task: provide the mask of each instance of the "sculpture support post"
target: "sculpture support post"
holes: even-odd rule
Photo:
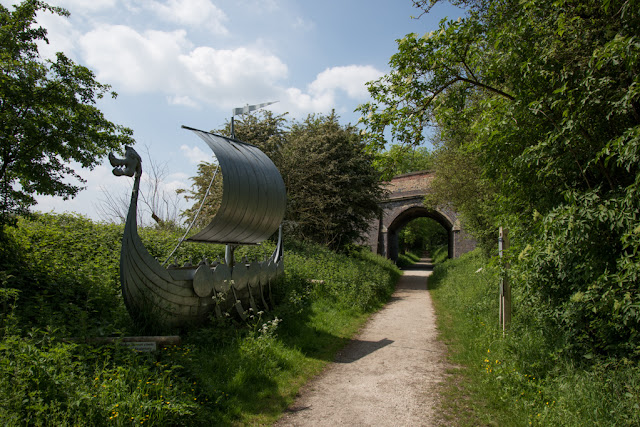
[[[230,123],[231,130],[230,135],[231,133],[231,138],[235,139],[234,119],[234,118],[232,115]]]
[[[235,245],[229,244],[227,244],[225,248],[225,262],[230,269],[234,266],[234,255]]]

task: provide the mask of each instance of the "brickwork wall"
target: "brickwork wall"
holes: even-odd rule
[[[396,176],[390,182],[386,183],[385,188],[390,191],[390,199],[393,199],[408,195],[419,193],[420,194],[426,194],[430,188],[434,177],[435,176],[433,172],[423,171],[425,172],[417,172]]]

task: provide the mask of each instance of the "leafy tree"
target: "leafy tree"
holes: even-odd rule
[[[432,252],[440,246],[444,246],[448,244],[448,235],[445,229],[437,222],[430,218],[417,218],[406,225],[399,233],[399,242],[400,246],[403,251],[416,251],[420,256],[422,251],[428,250]]]
[[[392,72],[369,85],[374,101],[360,107],[369,136],[370,149],[379,149],[386,127],[398,142],[411,145],[424,141],[426,125],[438,126],[443,147],[436,158],[436,170],[447,170],[449,194],[456,205],[478,216],[477,225],[490,234],[498,224],[511,227],[513,250],[521,256],[513,263],[521,289],[534,312],[563,334],[567,350],[579,354],[613,354],[640,355],[639,235],[637,221],[640,204],[640,3],[636,0],[585,1],[571,0],[545,1],[481,0],[455,2],[468,8],[467,15],[457,21],[443,20],[438,31],[422,36],[410,34],[398,41],[398,51],[391,59]],[[464,202],[477,186],[474,180],[479,180],[481,198],[472,202]],[[413,2],[427,13],[436,0]],[[457,176],[465,185],[454,185]]]
[[[379,183],[380,175],[372,164],[373,156],[366,153],[364,145],[356,128],[349,125],[343,127],[339,124],[337,116],[333,112],[328,116],[319,116],[311,115],[304,121],[293,125],[286,144],[282,147],[282,164],[281,169],[288,194],[287,218],[295,224],[294,232],[301,239],[318,242],[333,248],[340,248],[357,240],[368,228],[368,223],[379,211],[378,204],[384,195]]]
[[[108,121],[94,104],[106,94],[116,97],[109,86],[97,82],[89,68],[76,64],[62,53],[58,53],[55,60],[44,60],[39,56],[37,42],[47,42],[47,30],[36,24],[36,14],[41,11],[68,17],[67,10],[35,0],[25,0],[10,11],[0,4],[0,162],[0,223],[6,223],[13,213],[26,213],[29,207],[35,204],[34,194],[74,197],[82,187],[64,182],[67,176],[85,182],[67,163],[73,161],[78,162],[82,167],[93,168],[107,152],[134,143],[131,130]]]
[[[278,166],[280,162],[281,153],[280,152],[285,142],[288,131],[287,113],[279,115],[274,115],[274,113],[268,110],[258,110],[257,114],[243,114],[240,120],[235,120],[234,127],[235,138],[240,140],[257,146]],[[223,135],[230,136],[230,121],[225,127],[218,132]]]
[[[446,142],[439,138],[434,139],[436,149],[433,155],[433,171],[435,175],[431,184],[431,190],[424,200],[425,205],[434,209],[439,206],[451,206],[460,216],[467,231],[474,235],[479,245],[487,255],[495,253],[497,246],[497,234],[495,230],[496,217],[500,215],[494,184],[490,180],[482,178],[482,171],[478,164],[477,154],[469,151],[461,138],[466,138],[464,128],[456,126],[452,129],[442,129],[442,136],[446,135]]]
[[[398,175],[419,171],[430,170],[433,166],[433,156],[427,147],[421,146],[417,147],[395,144],[388,149],[377,155],[374,162],[375,167],[382,173],[383,179],[390,179]]]

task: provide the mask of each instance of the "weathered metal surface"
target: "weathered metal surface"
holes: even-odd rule
[[[142,173],[140,157],[131,147],[127,147],[125,159],[119,159],[109,155],[116,176],[134,176],[134,185],[122,242],[120,273],[123,295],[127,308],[132,316],[138,318],[149,317],[160,326],[167,328],[180,327],[205,321],[213,313],[218,316],[223,316],[222,310],[236,310],[241,318],[245,319],[248,306],[257,311],[259,302],[268,310],[265,293],[270,291],[271,283],[283,269],[283,252],[281,231],[276,249],[268,260],[262,263],[252,263],[245,259],[234,267],[223,263],[203,261],[193,266],[189,263],[184,266],[166,269],[146,250],[137,232],[136,213],[140,178]],[[245,243],[256,243],[269,237],[277,228],[284,212],[284,197],[282,179],[270,160],[255,147],[236,141],[225,145],[224,154],[219,157],[222,167],[235,171],[225,178],[225,191],[236,191],[245,188],[246,182],[236,185],[227,181],[240,178],[245,174],[253,173],[252,178],[243,177],[247,182],[251,179],[262,180],[257,186],[268,195],[259,197],[253,192],[250,197],[228,197],[222,227],[211,227],[208,231],[218,235],[232,236]],[[243,158],[252,160],[240,163],[227,160],[234,155],[229,153],[229,149],[244,153]],[[259,168],[266,165],[268,172],[259,172]],[[197,131],[210,136],[214,139],[221,138],[205,132]],[[268,219],[258,218],[257,210]],[[262,199],[274,196],[271,202]],[[268,190],[271,185],[275,186],[275,190]]]
[[[195,293],[200,297],[206,298],[212,296],[214,291],[213,284],[213,273],[208,265],[204,264],[198,267],[194,275],[193,282],[193,288]]]
[[[200,130],[185,127],[198,135],[213,151],[220,165],[223,176],[223,195],[220,207],[211,223],[198,233],[188,239],[192,241],[201,241],[217,243],[242,244],[257,244],[268,238],[276,231],[284,216],[286,204],[286,190],[279,172],[271,160],[255,146]]]

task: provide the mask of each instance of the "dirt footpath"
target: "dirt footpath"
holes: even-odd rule
[[[444,345],[436,340],[435,316],[426,284],[430,265],[425,260],[404,273],[390,302],[370,319],[359,335],[348,344],[326,370],[302,389],[296,401],[275,426],[431,426],[436,422],[435,408],[438,398],[435,386],[444,379],[446,366]]]

